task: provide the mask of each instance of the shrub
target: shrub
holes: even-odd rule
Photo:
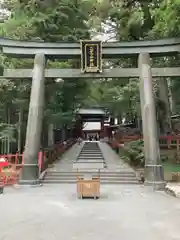
[[[123,156],[128,157],[129,161],[129,164],[133,166],[139,166],[143,167],[145,163],[145,159],[143,150],[144,144],[142,140],[138,140],[136,141],[132,141],[128,143],[127,143],[126,147],[126,151],[124,153],[126,154]]]
[[[132,141],[126,144],[125,148],[123,152],[123,156],[122,158],[131,165],[137,167],[144,167],[145,163],[144,148],[144,144],[143,140],[139,140],[135,141]],[[167,155],[162,155],[161,158],[161,162],[164,163],[169,161],[169,159]]]

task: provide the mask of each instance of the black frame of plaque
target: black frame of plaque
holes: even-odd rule
[[[82,40],[80,41],[81,47],[81,71],[84,73],[97,73],[102,72],[102,43],[101,41],[91,40]],[[90,53],[90,49],[93,50],[93,57],[91,57]],[[92,64],[93,66],[90,65]]]

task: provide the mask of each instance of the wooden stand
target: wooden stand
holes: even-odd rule
[[[78,198],[90,197],[96,199],[100,197],[100,169],[103,169],[104,167],[104,163],[102,162],[89,162],[87,163],[82,161],[80,162],[75,161],[73,165],[73,168],[76,169],[77,173],[77,194]]]
[[[85,197],[94,197],[92,198],[96,199],[100,197],[100,179],[98,178],[94,178],[91,180],[85,180],[81,178],[78,178],[77,181],[77,194],[78,198],[82,198],[81,199]]]
[[[89,197],[96,199],[100,197],[100,177],[93,177],[90,179],[85,179],[81,177],[78,176],[77,179],[77,194],[78,198],[84,199],[82,198],[87,197],[91,198]]]

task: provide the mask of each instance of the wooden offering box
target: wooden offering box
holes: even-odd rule
[[[87,163],[81,162],[79,162],[74,163],[74,169],[78,170],[77,171],[77,194],[78,198],[82,198],[89,197],[96,199],[100,197],[100,169],[103,169],[104,167],[103,163],[95,162]]]
[[[86,180],[83,178],[78,177],[77,180],[77,194],[78,198],[89,197],[94,197],[92,198],[96,199],[100,197],[100,179],[99,177],[95,178],[93,178],[90,180]]]

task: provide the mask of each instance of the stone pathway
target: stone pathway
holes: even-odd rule
[[[99,142],[99,146],[103,154],[105,160],[107,164],[107,168],[113,170],[117,170],[117,171],[121,170],[126,171],[124,170],[133,171],[133,169],[127,164],[122,160],[120,158],[118,154],[117,155],[108,144],[103,142]]]
[[[34,188],[24,187],[17,189],[6,188],[4,195],[0,195],[0,240],[24,239],[24,236],[26,240],[50,240],[64,239],[69,240],[73,239],[84,240],[108,240],[110,239],[117,240],[121,239],[128,240],[136,239],[141,240],[179,240],[180,234],[180,230],[179,226],[180,220],[180,204],[179,199],[170,196],[163,192],[155,192],[150,188],[141,186],[121,185],[105,185],[101,186],[101,197],[99,200],[87,199],[81,200],[76,198],[76,185],[48,185],[41,187]]]
[[[53,170],[72,170],[73,168],[73,162],[76,161],[76,160],[79,155],[82,148],[84,144],[85,143],[81,143],[80,145],[77,143],[75,144],[64,154],[63,155],[60,160],[60,161],[55,164],[53,168],[50,169]]]
[[[120,170],[127,171],[134,171],[130,166],[125,163],[119,157],[111,148],[108,144],[103,142],[99,142],[99,146],[102,152],[102,153],[107,165],[107,169],[115,171],[122,171]],[[79,144],[81,145],[76,144],[71,147],[61,158],[60,161],[55,164],[53,168],[49,169],[52,171],[52,170],[56,171],[71,170],[73,169],[73,162],[76,161],[76,160],[79,155],[84,143]]]

